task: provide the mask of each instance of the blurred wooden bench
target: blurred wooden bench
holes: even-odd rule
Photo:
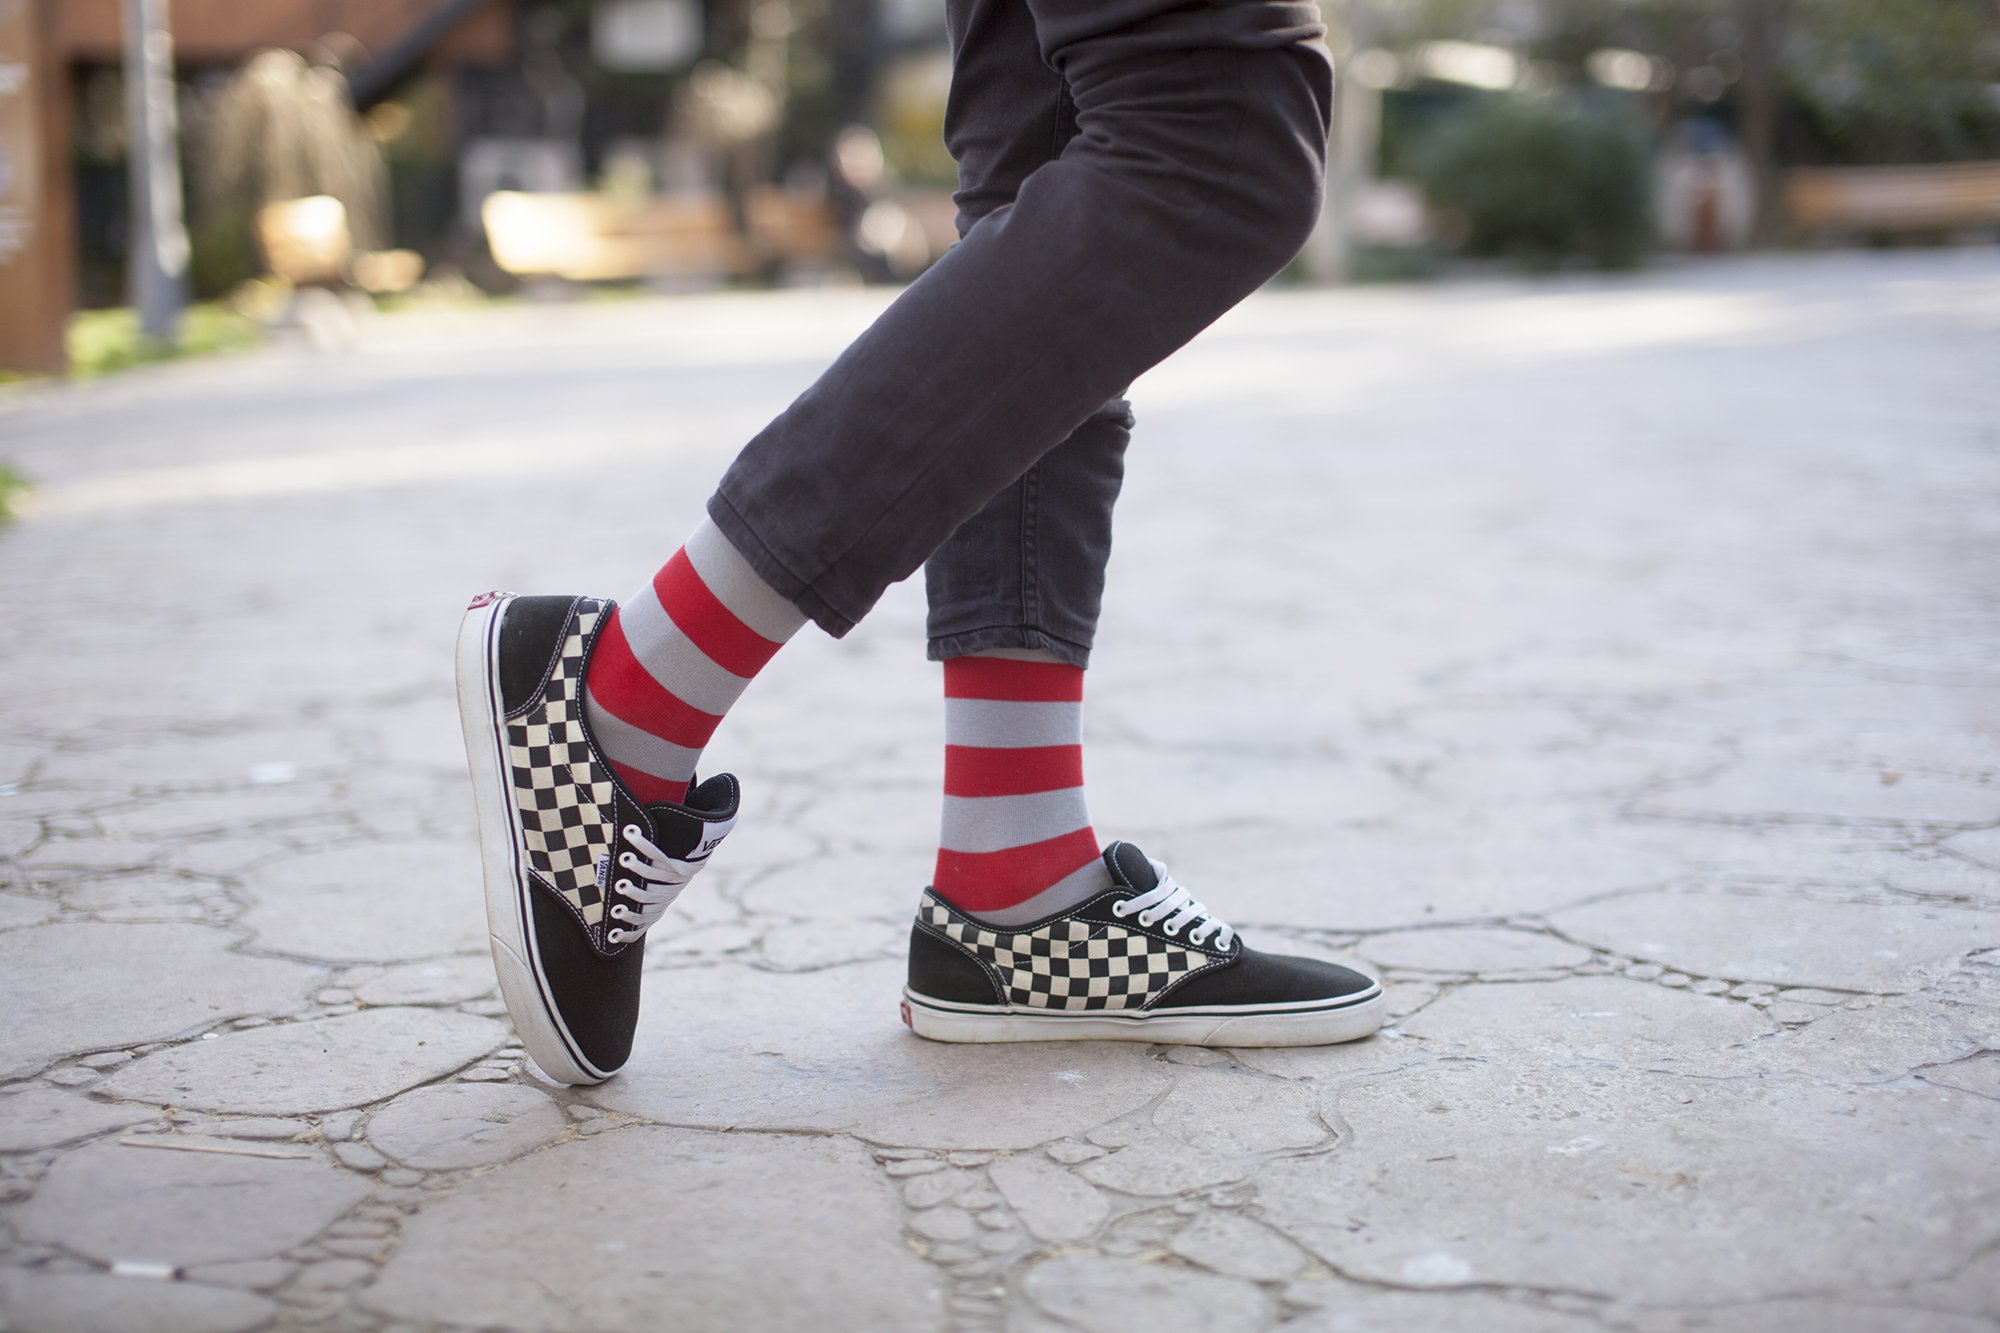
[[[623,199],[594,194],[497,192],[483,202],[481,214],[494,260],[504,270],[519,277],[553,277],[579,282],[661,278],[711,278],[751,274],[780,262],[824,262],[838,256],[842,244],[830,206],[823,197],[767,188],[753,192],[746,201],[746,226],[739,232],[727,201],[720,195]]]
[[[253,216],[252,231],[270,274],[298,287],[351,285],[372,293],[383,294],[406,291],[422,278],[425,266],[422,256],[411,250],[361,251],[354,249],[345,205],[329,195],[272,201],[260,207]]]
[[[846,255],[847,246],[831,202],[822,191],[805,192],[772,187],[753,190],[746,201],[747,226],[753,243],[765,259],[793,263],[823,264],[838,261]]]
[[[1783,189],[1792,227],[1806,233],[1840,232],[1873,234],[1974,229],[2000,226],[2000,161],[1906,166],[1793,169],[1784,174]]]

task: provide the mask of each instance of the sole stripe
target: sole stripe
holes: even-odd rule
[[[978,1043],[1078,1040],[1114,1040],[1221,1047],[1288,1047],[1338,1044],[1367,1037],[1382,1027],[1385,1007],[1382,990],[1378,987],[1331,1002],[1306,1002],[1295,1005],[1227,1006],[1121,1014],[1098,1011],[1039,1012],[941,1001],[905,988],[902,1013],[905,1021],[918,1036],[945,1042]]]

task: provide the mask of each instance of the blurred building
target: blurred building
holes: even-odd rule
[[[321,157],[332,116],[285,118],[316,87],[336,87],[349,155],[367,155],[380,187],[343,200],[357,249],[408,247],[489,287],[544,272],[567,280],[774,277],[789,264],[848,265],[880,278],[908,278],[949,244],[950,165],[939,132],[949,77],[941,0],[170,0],[196,293],[226,292],[262,262],[239,188],[218,187],[219,143],[238,155]],[[1773,0],[1695,0],[1655,6],[1616,0],[1322,0],[1342,72],[1328,218],[1307,265],[1323,277],[1357,274],[1371,250],[1389,273],[1495,229],[1479,216],[1571,203],[1580,230],[1600,211],[1575,171],[1531,179],[1564,152],[1595,154],[1651,191],[1635,208],[1607,193],[1646,238],[1693,251],[1794,241],[1989,235],[2000,215],[2000,13],[1986,0],[1869,8],[1875,0],[1785,6]],[[121,0],[25,0],[46,21],[60,95],[58,174],[73,187],[79,293],[91,305],[124,300],[126,162]],[[1487,144],[1462,156],[1484,173],[1488,206],[1447,199],[1423,166],[1442,125],[1493,121]],[[255,55],[289,50],[314,79],[250,112],[228,94]],[[1895,12],[1915,63],[1872,74],[1878,34],[1857,18]],[[1576,112],[1558,123],[1502,115],[1507,106],[1564,103]],[[218,126],[224,114],[263,115],[250,155],[243,126]],[[1622,143],[1591,128],[1614,121],[1637,128]],[[513,232],[493,246],[494,216]]]
[[[209,133],[212,109],[231,77],[250,57],[269,49],[290,50],[316,63],[336,67],[357,85],[392,93],[431,80],[449,90],[442,109],[449,116],[462,104],[456,87],[497,76],[520,62],[520,8],[511,0],[265,0],[248,5],[227,0],[174,0],[170,8],[185,164],[199,166]],[[52,8],[54,38],[67,91],[75,190],[80,294],[86,304],[113,304],[122,300],[127,227],[126,126],[122,69],[123,15],[120,0],[63,0]],[[236,254],[218,259],[211,238],[198,247],[194,276],[199,287],[221,287],[242,265]],[[198,227],[202,202],[192,187],[189,203]],[[248,236],[238,236],[233,251],[248,253]],[[187,170],[191,187],[204,174]],[[296,151],[310,154],[314,146],[301,143]]]
[[[791,178],[822,192],[834,141],[847,125],[882,122],[891,174],[939,185],[944,41],[942,0],[254,0],[172,0],[171,13],[197,292],[226,291],[254,262],[247,225],[202,191],[204,156],[218,139],[215,118],[246,61],[269,49],[292,51],[316,68],[335,70],[385,165],[388,199],[380,244],[414,247],[432,263],[457,266],[482,279],[494,273],[483,235],[482,205],[494,192],[723,200],[724,226],[742,226],[747,191]],[[121,0],[62,0],[51,7],[72,145],[81,294],[87,305],[121,302],[126,229]],[[259,151],[313,153],[288,126],[264,129]]]

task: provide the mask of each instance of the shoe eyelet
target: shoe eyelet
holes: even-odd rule
[[[631,880],[625,879],[619,879],[614,884],[614,890],[624,894],[632,894],[635,888],[634,884]]]
[[[615,927],[607,931],[606,938],[608,942],[615,945],[624,943],[629,933]]]
[[[1177,936],[1179,927],[1170,924],[1161,928],[1162,932],[1169,937]]]
[[[628,823],[621,830],[622,836],[628,839],[633,839],[641,836],[642,832],[637,825]]]
[[[1117,900],[1110,905],[1110,911],[1116,917],[1121,919],[1130,913],[1129,900]]]

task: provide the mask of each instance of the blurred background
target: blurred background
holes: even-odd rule
[[[0,372],[93,374],[141,359],[252,342],[281,330],[328,342],[374,309],[408,303],[571,298],[726,286],[908,281],[953,241],[952,167],[940,139],[950,69],[941,0],[191,0],[0,0]],[[1323,0],[1341,73],[1334,173],[1322,227],[1291,275],[1302,281],[1411,280],[1490,268],[1630,267],[1662,254],[1828,245],[1993,245],[2000,236],[2000,0]]]

